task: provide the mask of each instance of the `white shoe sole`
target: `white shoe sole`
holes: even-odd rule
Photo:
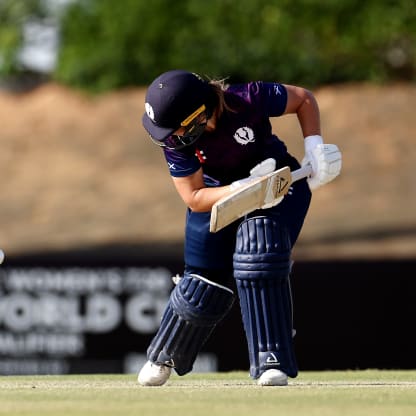
[[[287,375],[283,372],[277,369],[269,369],[264,372],[260,377],[257,382],[258,385],[263,386],[284,386],[288,385],[288,379]]]
[[[143,386],[161,386],[167,382],[170,376],[171,372],[171,368],[166,366],[153,363],[148,360],[141,370],[138,375],[138,383]]]

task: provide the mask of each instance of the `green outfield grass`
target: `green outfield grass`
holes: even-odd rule
[[[14,416],[21,415],[30,415],[73,416],[77,415],[164,416],[188,415],[193,416],[255,416],[278,415],[336,416],[341,415],[390,416],[394,415],[407,416],[416,416],[416,371],[383,371],[370,370],[366,371],[331,372],[303,372],[286,387],[258,387],[242,372],[198,374],[191,374],[184,377],[173,376],[165,387],[142,387],[138,386],[134,375],[8,376],[0,378],[0,415]]]

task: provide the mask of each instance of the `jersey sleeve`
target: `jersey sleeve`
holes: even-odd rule
[[[185,177],[190,175],[196,172],[200,167],[200,163],[197,157],[194,153],[193,147],[182,151],[178,151],[167,149],[163,149],[165,158],[166,159],[171,176],[176,177]]]
[[[253,102],[257,101],[261,106],[263,108],[263,112],[269,117],[274,117],[281,116],[284,112],[286,108],[287,102],[287,91],[283,84],[277,83],[264,82],[258,81],[259,82],[254,82],[249,85],[249,89],[251,97],[251,101]]]

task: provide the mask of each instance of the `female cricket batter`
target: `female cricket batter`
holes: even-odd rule
[[[159,328],[147,351],[148,360],[139,373],[138,380],[141,385],[154,386],[162,385],[169,379],[172,367],[180,376],[190,372],[198,353],[216,325],[228,312],[234,300],[234,292],[230,287],[236,285],[248,347],[251,377],[260,385],[287,385],[289,377],[296,377],[298,371],[292,340],[292,309],[289,276],[291,264],[291,251],[297,239],[310,203],[310,191],[334,179],[341,170],[341,155],[336,145],[324,145],[321,135],[319,109],[313,94],[304,88],[272,82],[256,82],[227,86],[221,81],[207,81],[195,74],[181,70],[173,70],[162,74],[153,81],[147,91],[143,124],[153,141],[162,148],[176,189],[187,206],[184,255],[185,267],[183,276],[172,292]],[[293,170],[301,166],[288,152],[286,146],[272,131],[269,118],[293,113],[297,115],[305,142],[305,157],[302,163],[310,163],[313,171],[311,177],[293,183],[289,193],[281,200],[269,201],[262,208],[231,224],[216,233],[210,233],[210,210],[214,203],[254,178],[285,166]]]

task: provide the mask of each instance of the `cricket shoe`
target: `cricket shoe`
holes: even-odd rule
[[[257,382],[258,385],[263,386],[286,386],[288,383],[288,379],[287,375],[283,372],[277,369],[270,369],[262,373]]]
[[[170,376],[171,372],[171,368],[164,365],[157,364],[150,361],[147,361],[145,365],[142,368],[138,375],[138,382],[143,386],[160,386],[166,383]]]

